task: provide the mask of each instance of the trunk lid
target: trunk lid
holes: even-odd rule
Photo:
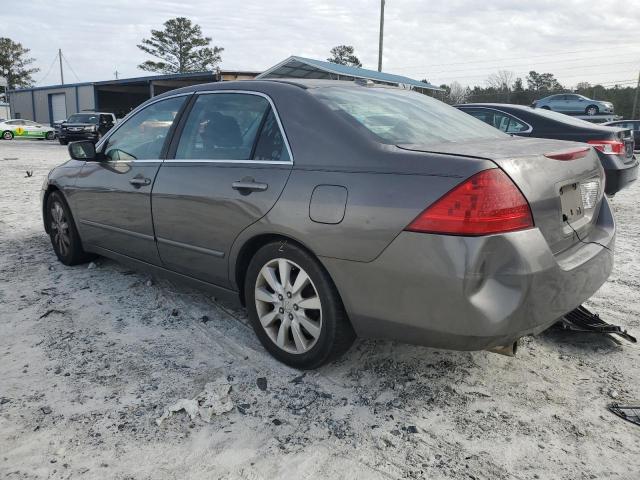
[[[583,238],[589,234],[597,218],[604,191],[604,173],[597,154],[592,147],[584,157],[572,160],[558,160],[545,157],[546,153],[559,152],[588,146],[581,143],[542,139],[513,137],[500,140],[496,139],[458,143],[447,143],[428,145],[397,145],[400,149],[472,157],[491,161],[507,173],[522,192],[530,205],[534,219],[535,226],[540,229],[551,249],[555,253],[559,253],[579,242],[578,235]]]

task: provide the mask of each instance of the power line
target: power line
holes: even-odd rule
[[[58,58],[58,55],[56,54],[53,59],[48,69],[46,74],[39,80],[36,83],[36,84],[41,83],[47,78],[51,71],[53,67],[53,66]]]
[[[466,75],[460,75],[454,76],[444,75],[433,77],[436,78],[445,78],[450,80],[461,79],[473,79],[484,78],[488,77],[491,73],[482,73],[484,74]],[[609,74],[630,73],[628,69],[623,70],[610,71],[602,72],[597,72],[585,74],[592,77],[597,76],[607,75]],[[585,75],[581,73],[580,75],[562,76],[564,80],[571,79],[580,78],[584,79]],[[520,77],[528,75],[529,71],[516,71],[518,72],[513,72],[515,76],[520,76]]]
[[[64,60],[66,64],[69,68],[76,78],[78,82],[81,82],[80,78],[78,76],[70,64],[66,56],[61,53],[61,55]]]
[[[625,62],[617,62],[594,65],[573,65],[561,69],[561,71],[568,70],[600,68],[610,66],[625,65],[630,64],[637,65],[638,61],[627,61]],[[434,75],[436,76],[441,73],[445,76],[449,77],[448,73],[458,73],[467,72],[471,73],[476,72],[482,72],[487,75],[495,72],[495,70],[489,71],[485,69],[474,69],[472,70],[458,70],[434,72],[430,72],[430,75]],[[530,69],[536,69],[540,70],[540,67],[532,64],[521,64],[517,65],[509,65],[501,67],[497,70],[506,70],[512,67],[526,67]],[[457,77],[459,78],[465,76],[474,76],[472,75],[462,75]]]
[[[518,60],[522,59],[523,55],[513,57],[508,57],[496,58],[492,60],[482,60],[459,62],[450,63],[432,64],[419,65],[401,66],[394,67],[394,70],[409,69],[418,69],[441,66],[464,65],[475,63],[490,63],[499,62],[507,60]],[[568,51],[535,55],[527,55],[527,58],[539,58],[559,56],[580,53],[591,53],[595,51],[610,51],[615,48],[622,48],[622,46],[635,45],[637,44],[626,43],[628,44],[621,44],[600,48],[580,50]]]

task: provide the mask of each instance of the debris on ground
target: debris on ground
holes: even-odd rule
[[[580,306],[567,314],[563,318],[560,322],[561,328],[566,330],[599,333],[604,334],[608,336],[618,343],[618,340],[612,335],[616,335],[632,343],[637,343],[637,339],[631,335],[621,326],[610,324],[601,319],[598,314],[593,313],[583,306]]]
[[[159,426],[174,413],[184,410],[189,416],[192,421],[199,415],[205,422],[210,423],[213,417],[231,411],[234,407],[233,402],[229,394],[231,390],[231,385],[227,383],[221,383],[211,382],[206,384],[204,390],[193,399],[181,399],[165,409],[163,415],[155,421]]]
[[[267,387],[267,379],[264,377],[260,377],[256,379],[256,383],[258,387],[261,391],[266,391]]]
[[[60,314],[64,314],[65,312],[61,310],[55,309],[49,309],[43,314],[38,318],[42,319],[47,317],[50,315],[55,313]]]
[[[42,408],[41,406],[41,411],[45,414],[47,415],[51,413],[52,411],[52,409],[48,406],[43,406]]]
[[[97,267],[96,263],[92,262],[90,262],[87,267],[87,269],[95,269]]]
[[[608,405],[609,411],[622,418],[636,425],[640,426],[640,405],[636,406],[621,406],[615,403]]]

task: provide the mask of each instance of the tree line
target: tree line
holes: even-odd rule
[[[633,118],[633,110],[636,87],[619,85],[605,86],[584,81],[577,84],[574,90],[567,89],[558,81],[552,73],[539,73],[531,70],[524,80],[510,71],[502,70],[487,77],[485,86],[464,87],[457,82],[439,85],[443,92],[433,95],[449,104],[470,103],[509,103],[525,105],[531,105],[534,101],[552,94],[563,93],[576,93],[595,100],[603,100],[613,103],[615,113],[625,118]]]

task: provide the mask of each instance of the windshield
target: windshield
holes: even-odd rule
[[[94,114],[75,114],[71,115],[67,121],[69,123],[87,123],[98,124],[98,115]]]
[[[311,89],[309,91],[330,108],[362,126],[376,137],[378,141],[388,144],[431,144],[445,142],[460,142],[477,139],[505,138],[507,135],[477,119],[429,96],[412,91],[393,88],[337,86]]]

